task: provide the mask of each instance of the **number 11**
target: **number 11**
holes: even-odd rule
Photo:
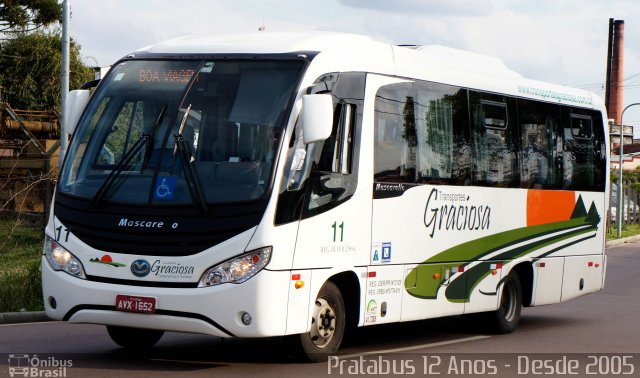
[[[336,242],[337,234],[337,228],[341,229],[340,230],[340,242],[343,242],[344,236],[344,222],[343,222],[339,225],[337,225],[337,222],[334,222],[333,226],[332,224],[333,232],[333,241]]]

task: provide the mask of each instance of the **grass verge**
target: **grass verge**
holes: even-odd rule
[[[42,300],[41,281],[41,265],[40,267],[43,240],[44,236],[41,223],[31,224],[24,220],[12,218],[14,219],[0,219],[0,312],[31,311],[39,311],[44,309]]]
[[[621,231],[621,237],[624,238],[632,236],[639,235],[640,233],[640,224],[623,224]],[[606,241],[617,239],[617,229],[614,223],[614,225],[608,229],[606,236]]]

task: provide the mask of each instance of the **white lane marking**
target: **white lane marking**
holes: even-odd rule
[[[344,359],[362,356],[367,355],[373,355],[395,353],[427,348],[431,348],[441,346],[473,341],[489,338],[492,336],[481,335],[475,336],[432,343],[431,343],[407,347],[398,348],[375,351],[372,351],[336,356],[340,359]]]

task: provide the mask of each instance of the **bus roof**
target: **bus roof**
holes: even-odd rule
[[[396,46],[388,43],[377,41],[370,37],[355,34],[315,31],[294,33],[262,31],[251,33],[228,35],[187,36],[175,38],[146,47],[138,51],[153,54],[279,54],[313,52],[318,53],[313,64],[317,70],[328,72],[353,71],[368,72],[427,80],[551,102],[604,109],[602,100],[596,95],[585,90],[526,79],[506,66],[500,58],[441,46]]]
[[[178,37],[141,49],[150,53],[202,53],[267,54],[288,53],[304,51],[320,52],[340,46],[369,43],[374,40],[370,37],[355,34],[328,32],[302,32],[298,33],[276,32],[263,32],[223,35],[189,36]]]

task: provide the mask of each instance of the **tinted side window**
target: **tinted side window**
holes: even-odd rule
[[[606,174],[606,149],[601,114],[590,110],[571,108],[563,108],[563,115],[563,180],[565,189],[576,190],[603,191]]]
[[[520,127],[521,142],[520,177],[522,188],[537,188],[562,189],[562,180],[561,160],[562,154],[562,137],[560,133],[560,106],[552,104],[525,100],[518,100],[518,119]]]
[[[375,180],[388,182],[469,184],[471,168],[471,149],[470,145],[467,91],[458,87],[422,81],[394,84],[382,87],[376,95],[375,114]]]
[[[401,182],[411,183],[416,181],[416,147],[418,143],[415,116],[415,103],[412,83],[401,83],[384,86],[376,93],[375,107],[375,121],[374,125],[375,143],[374,177],[376,181]]]
[[[470,166],[471,153],[468,143],[468,110],[466,90],[457,87],[427,82],[416,82],[416,99],[415,106],[416,128],[417,163],[418,178],[420,182],[464,183],[464,177],[468,177],[468,173]]]
[[[334,125],[332,133],[328,139],[324,141],[323,148],[318,163],[317,170],[320,171],[347,174],[351,173],[351,168],[353,152],[353,131],[355,120],[356,108],[354,104],[340,102],[335,106],[334,117]]]
[[[517,186],[519,182],[518,153],[518,132],[515,120],[515,100],[505,96],[475,92],[469,92],[470,101],[473,155],[473,182],[477,185],[509,187]]]
[[[301,120],[298,119],[288,147],[285,169],[282,179],[275,218],[275,224],[281,224],[314,216],[338,206],[351,198],[356,189],[360,146],[358,140],[362,125],[362,115],[365,80],[365,73],[337,73],[324,75],[316,81],[316,86],[324,92],[329,91],[334,95],[334,120],[332,133],[326,140],[304,145]]]
[[[387,85],[381,88],[376,95],[374,132],[375,136],[374,179],[378,181],[412,183],[430,183],[510,187],[603,191],[606,174],[606,146],[601,114],[596,111],[473,91],[436,83],[417,81]]]
[[[334,109],[334,120],[333,131],[329,138],[322,142],[317,142],[317,148],[313,148],[310,155],[313,159],[312,168],[309,178],[307,203],[303,213],[303,217],[311,216],[330,209],[349,199],[355,191],[357,184],[357,177],[351,174],[351,162],[353,154],[352,140],[357,107],[353,104],[339,102]]]

